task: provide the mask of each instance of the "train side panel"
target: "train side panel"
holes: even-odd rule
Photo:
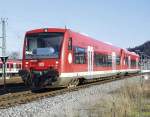
[[[72,50],[68,51],[67,49],[69,49],[65,45],[69,45],[68,44],[68,41],[65,41],[64,48],[65,46],[64,52],[65,50],[64,56],[65,57],[61,60],[65,60],[63,67],[62,66],[63,70],[60,75],[61,78],[69,81],[73,78],[83,78],[87,79],[92,78],[96,78],[109,76],[119,74],[133,73],[139,71],[139,70],[138,66],[135,67],[134,65],[132,66],[128,64],[131,64],[131,59],[129,61],[129,58],[132,58],[132,60],[135,60],[136,58],[136,66],[139,60],[139,57],[134,54],[130,53],[126,50],[112,46],[108,44],[94,40],[86,36],[73,32],[70,31],[70,36],[72,40]],[[107,61],[109,56],[110,61],[106,63],[106,62],[102,65],[98,65],[98,63],[96,63],[96,54],[102,55],[106,55],[106,57]],[[88,57],[88,47],[92,47],[93,48],[93,52],[91,58],[92,58],[91,61],[92,65],[91,71],[89,71],[88,64],[89,64]],[[79,50],[82,53],[78,53]],[[68,38],[69,40],[69,37],[65,37]]]

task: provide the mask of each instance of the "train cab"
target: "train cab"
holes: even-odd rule
[[[52,28],[54,29],[39,29],[30,31],[26,33],[25,37],[23,53],[23,70],[20,71],[20,75],[22,76],[23,81],[25,81],[27,85],[28,84],[35,86],[39,86],[52,85],[53,82],[58,81],[58,77],[61,69],[61,59],[64,54],[61,53],[63,49],[61,48],[64,48],[63,43],[66,30],[64,29],[56,29]]]

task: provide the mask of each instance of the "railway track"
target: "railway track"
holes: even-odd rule
[[[65,94],[65,93],[79,90],[83,88],[87,88],[93,85],[98,85],[114,81],[123,79],[132,77],[142,75],[140,74],[135,74],[133,75],[124,76],[116,77],[111,77],[107,78],[99,79],[92,80],[76,87],[68,89],[66,88],[62,88],[58,90],[59,89],[52,91],[48,91],[44,92],[34,93],[30,91],[25,91],[17,93],[12,93],[0,96],[0,109],[3,109],[18,105],[23,104],[37,100],[42,99],[47,97],[51,97],[53,96]]]

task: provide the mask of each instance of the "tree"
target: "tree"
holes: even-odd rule
[[[20,58],[20,53],[16,51],[12,52],[11,52],[9,56],[9,59],[11,59],[15,60]]]

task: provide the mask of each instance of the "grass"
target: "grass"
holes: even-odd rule
[[[149,101],[150,103],[150,95],[144,92],[144,88],[142,87],[140,83],[129,82],[127,79],[124,83],[124,87],[123,85],[121,88],[114,92],[112,92],[106,96],[101,98],[101,100],[96,100],[96,104],[95,105],[88,108],[82,109],[77,113],[76,113],[75,117],[79,117],[82,115],[79,113],[83,112],[86,113],[85,116],[90,117],[139,117],[140,111],[139,111],[141,108],[141,113],[142,117],[150,117],[150,104],[149,104],[145,101]]]
[[[79,99],[82,100],[80,104],[74,105],[73,108],[70,108],[69,104],[65,110],[65,117],[139,117],[139,114],[143,115],[140,117],[150,117],[150,79],[148,84],[146,80],[146,82],[143,82],[143,85],[141,85],[141,80],[140,80],[136,78],[131,81],[129,80],[131,79],[127,79],[123,81],[120,88],[114,91],[108,93],[102,92],[97,93],[93,93],[93,97],[92,95],[84,97],[84,100],[83,98]],[[112,88],[112,85],[109,85],[107,88]],[[118,85],[118,83],[114,84],[113,85]]]

